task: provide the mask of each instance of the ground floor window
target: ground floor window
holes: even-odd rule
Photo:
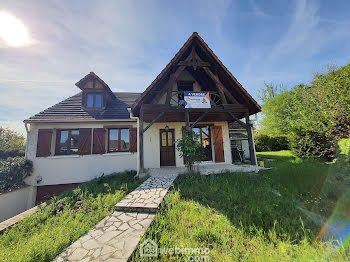
[[[79,130],[57,130],[56,136],[56,154],[59,155],[67,155],[78,154],[79,138]]]
[[[119,128],[114,128],[112,129],[108,129],[108,151],[111,152],[129,151],[130,149],[130,134],[129,129]]]
[[[194,132],[200,135],[199,138],[198,142],[201,144],[204,150],[204,156],[202,159],[202,161],[211,161],[212,159],[212,146],[211,139],[210,126],[203,126],[201,127],[192,128]]]

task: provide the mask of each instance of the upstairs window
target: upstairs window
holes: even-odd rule
[[[57,130],[56,139],[56,155],[67,155],[78,154],[79,140],[79,130]]]
[[[108,129],[109,133],[108,140],[108,151],[111,152],[122,152],[129,151],[130,149],[130,134],[129,129],[125,129],[121,128],[116,129],[112,128],[114,129]]]
[[[96,108],[102,108],[103,101],[102,100],[102,94],[87,93],[86,103],[86,107],[89,108],[93,109]]]
[[[177,82],[178,92],[178,100],[184,100],[184,92],[193,92],[193,81],[179,81]]]

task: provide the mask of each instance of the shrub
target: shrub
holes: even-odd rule
[[[12,158],[6,158],[8,159],[0,162],[0,192],[11,190],[11,189],[20,187],[24,185],[24,179],[31,174],[33,167],[32,162],[27,160],[23,157],[14,157]]]
[[[9,129],[4,128],[0,127],[0,159],[5,159],[9,157],[24,156],[24,142],[25,140],[23,136]]]
[[[290,146],[293,153],[297,156],[301,158],[316,158],[328,156],[332,156],[328,152],[330,147],[332,147],[332,143],[324,137],[316,133],[312,132],[301,134],[294,134],[289,136]]]
[[[262,135],[257,135],[255,138],[255,142],[256,150],[260,152],[263,151],[273,151],[288,150],[289,148],[289,143],[287,137],[283,136],[279,136],[275,137],[264,135],[260,134]]]
[[[184,134],[182,138],[177,140],[176,141],[176,145],[177,149],[180,153],[180,156],[184,158],[186,163],[185,163],[188,170],[189,171],[193,171],[193,164],[201,162],[204,153],[203,148],[200,143],[196,142],[200,140],[200,135],[192,131],[190,131],[184,130]]]

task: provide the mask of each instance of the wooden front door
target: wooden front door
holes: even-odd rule
[[[170,129],[167,131],[161,128],[160,133],[160,166],[175,166],[175,150],[174,129]]]

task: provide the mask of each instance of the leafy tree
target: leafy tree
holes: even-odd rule
[[[31,175],[33,169],[33,165],[31,161],[27,160],[23,157],[10,157],[5,160],[0,161],[0,192],[8,191],[9,190],[20,187],[24,185],[24,180],[27,176]]]
[[[200,135],[192,131],[183,130],[183,136],[181,139],[177,139],[176,141],[176,145],[177,149],[180,153],[180,156],[184,158],[186,163],[185,164],[188,170],[189,171],[193,171],[193,167],[195,163],[200,163],[204,153],[203,147],[201,145],[198,141],[200,140]]]
[[[8,157],[23,156],[24,154],[24,144],[25,138],[21,135],[12,130],[5,128],[0,127],[0,159],[5,159]]]
[[[302,84],[295,86],[290,91],[282,90],[277,93],[271,87],[266,85],[262,93],[266,96],[262,106],[264,118],[261,122],[261,133],[270,136],[275,136],[286,135],[288,138],[293,151],[300,157],[318,157],[322,156],[333,157],[336,143],[341,139],[349,137],[350,133],[350,64],[337,69],[329,67],[328,72],[315,74],[313,80],[309,86]]]

